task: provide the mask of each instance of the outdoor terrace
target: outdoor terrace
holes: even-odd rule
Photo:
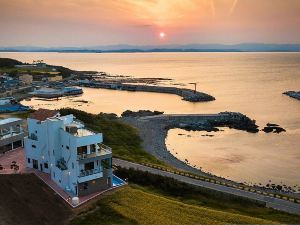
[[[98,149],[95,150],[95,152],[85,153],[77,155],[77,160],[81,160],[89,158],[93,158],[95,157],[107,155],[112,153],[112,149],[109,147],[103,144],[101,144]]]

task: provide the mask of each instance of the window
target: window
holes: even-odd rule
[[[47,169],[48,169],[48,163],[44,163],[44,168]]]
[[[37,130],[35,130],[36,135],[37,134]]]
[[[90,163],[85,163],[84,166],[85,171],[86,170],[90,170],[94,169],[94,162],[88,162]]]
[[[77,155],[87,154],[87,146],[80,146],[82,147],[77,147]]]
[[[32,145],[32,148],[36,148],[36,145]]]
[[[83,183],[83,189],[86,190],[88,189],[88,183]]]
[[[74,169],[74,163],[72,163],[72,169]]]
[[[108,159],[103,159],[101,162],[101,163],[103,167],[103,169],[111,169],[112,168],[112,164],[111,160],[113,159],[110,158],[106,158]]]
[[[66,149],[69,149],[69,146],[66,146]]]
[[[29,158],[27,159],[28,163],[31,163],[31,159]]]
[[[62,149],[64,146],[65,145],[62,145]]]
[[[90,151],[91,153],[95,153],[96,151],[96,146],[97,145],[94,144],[90,145]]]

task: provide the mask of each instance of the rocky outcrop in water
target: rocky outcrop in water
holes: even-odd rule
[[[265,127],[261,130],[264,131],[266,133],[277,133],[286,132],[286,130],[278,125],[277,124],[267,123]]]
[[[165,112],[157,111],[143,110],[135,111],[128,110],[124,111],[121,115],[123,117],[138,117],[153,116],[162,114]]]
[[[216,99],[212,96],[208,94],[201,92],[195,92],[191,90],[187,89],[182,89],[181,95],[183,100],[191,102],[199,102],[212,101]],[[180,95],[179,93],[178,95]]]
[[[294,98],[298,100],[300,100],[300,91],[296,92],[297,91],[286,91],[288,92],[284,92],[283,94],[288,95],[290,97]]]
[[[201,120],[187,124],[181,124],[180,127],[186,130],[200,131],[215,132],[220,130],[216,127],[227,127],[245,131],[253,133],[257,133],[259,130],[255,120],[252,120],[248,117],[240,113],[232,112],[221,112],[220,114],[219,112],[219,117],[214,118],[216,119]]]

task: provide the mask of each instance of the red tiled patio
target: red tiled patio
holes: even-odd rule
[[[75,205],[72,204],[71,200],[74,196],[61,188],[52,180],[50,174],[44,173],[34,169],[28,168],[26,168],[26,159],[25,152],[24,148],[19,148],[14,150],[6,152],[5,154],[0,155],[0,164],[3,168],[4,169],[0,170],[0,175],[2,174],[27,173],[33,173],[38,177],[45,183],[63,199],[72,207],[74,208],[79,206],[100,195],[103,193],[108,191],[119,187],[124,185],[122,185],[113,187],[104,191],[95,192],[95,193],[85,196],[79,197],[79,204]],[[11,169],[11,165],[14,160],[19,167],[19,170],[17,170]]]
[[[27,171],[25,157],[25,152],[23,148],[18,148],[13,150],[12,150],[0,155],[0,165],[3,167],[1,171],[0,169],[0,174],[4,174],[21,173],[26,173]],[[16,171],[13,169],[11,169],[11,165],[13,164],[13,160],[19,167],[19,169],[20,170]]]

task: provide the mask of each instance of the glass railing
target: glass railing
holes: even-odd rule
[[[87,170],[82,170],[80,173],[79,177],[83,177],[95,174],[102,172],[99,168],[95,169]]]
[[[88,158],[91,158],[104,155],[109,154],[113,153],[112,152],[112,149],[109,147],[104,145],[100,145],[98,149],[98,150],[94,151],[96,152],[85,153],[77,155],[77,159],[80,160]]]
[[[5,139],[19,135],[24,135],[24,132],[21,132],[13,131],[11,132],[7,132],[0,134],[0,139]]]

